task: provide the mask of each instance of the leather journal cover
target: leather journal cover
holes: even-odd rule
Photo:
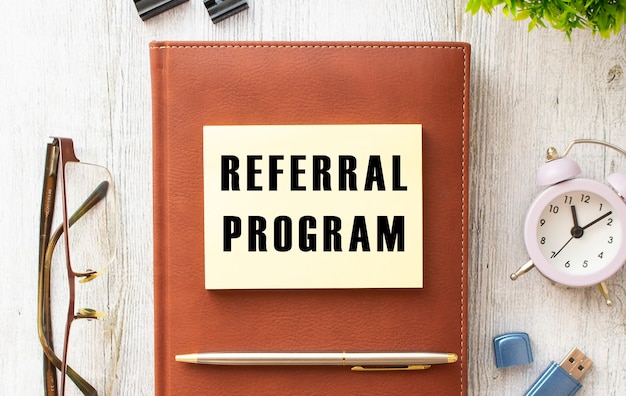
[[[468,145],[470,69],[470,45],[465,43],[279,42],[155,42],[150,45],[153,110],[153,167],[155,322],[155,374],[157,394],[277,395],[282,394],[409,394],[442,395],[467,394]],[[205,290],[204,262],[203,127],[209,125],[326,125],[330,124],[420,124],[422,129],[423,239],[423,288],[402,289]],[[214,366],[176,362],[175,355],[211,351],[301,351],[305,352],[332,351],[431,351],[457,353],[459,361],[418,371],[353,372],[348,367],[326,366]]]

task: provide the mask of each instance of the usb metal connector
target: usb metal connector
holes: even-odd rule
[[[578,381],[580,381],[580,379],[587,371],[592,365],[592,361],[578,349],[575,348],[561,361],[560,365],[568,374]]]
[[[582,385],[579,381],[584,374],[588,371],[592,364],[592,360],[575,347],[559,364],[553,362],[530,387],[524,395],[527,396],[571,396],[578,392]]]

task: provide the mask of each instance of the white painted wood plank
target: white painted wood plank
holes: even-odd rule
[[[3,2],[0,6],[0,33],[4,39],[0,67],[0,116],[5,147],[0,210],[0,246],[3,275],[0,279],[1,332],[4,358],[0,360],[0,394],[39,394],[42,388],[41,353],[36,332],[37,234],[45,142],[50,135],[72,136],[80,159],[109,166],[114,175],[119,199],[121,237],[116,263],[108,274],[109,318],[99,326],[109,338],[107,358],[86,370],[106,373],[101,382],[105,394],[150,394],[154,393],[153,345],[151,129],[148,43],[152,40],[456,40],[472,43],[471,146],[469,395],[520,395],[551,361],[561,359],[574,345],[594,359],[594,367],[583,379],[583,394],[613,394],[626,388],[621,356],[626,352],[626,294],[624,270],[608,282],[616,305],[607,309],[596,290],[566,290],[552,286],[534,270],[513,283],[507,276],[527,259],[521,232],[527,207],[540,189],[534,186],[535,172],[548,145],[563,149],[572,138],[606,139],[626,147],[626,76],[626,33],[605,41],[586,32],[576,32],[569,43],[561,33],[549,30],[526,31],[526,23],[506,21],[500,14],[470,16],[464,12],[465,2],[393,1],[250,1],[250,10],[213,26],[201,1],[191,1],[142,23],[131,1],[76,2],[61,0],[53,2]],[[536,362],[526,366],[501,370],[494,368],[491,338],[507,331],[526,331],[531,335]],[[612,171],[626,169],[626,160],[593,147],[582,147],[571,154],[581,163],[584,175],[602,180]]]

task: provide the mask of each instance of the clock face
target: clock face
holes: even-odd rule
[[[614,274],[622,265],[626,258],[625,240],[626,234],[626,204],[607,186],[601,183],[585,179],[573,179],[548,188],[533,204],[527,217],[525,235],[527,248],[536,267],[542,274],[556,282],[572,286],[587,286],[599,283]]]

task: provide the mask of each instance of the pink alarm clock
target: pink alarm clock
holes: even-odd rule
[[[626,151],[612,144],[598,140],[581,139],[572,141],[561,157],[554,148],[548,149],[547,161],[539,170],[537,176],[537,185],[547,187],[531,204],[526,217],[524,231],[525,246],[531,259],[510,276],[515,281],[519,276],[533,268],[537,268],[542,275],[556,283],[573,287],[583,287],[597,285],[608,306],[612,304],[605,281],[616,273],[626,261],[626,175],[622,173],[613,173],[607,179],[608,185],[594,180],[576,177],[581,171],[577,163],[566,156],[574,145],[584,143],[597,144],[613,149],[626,156]]]

